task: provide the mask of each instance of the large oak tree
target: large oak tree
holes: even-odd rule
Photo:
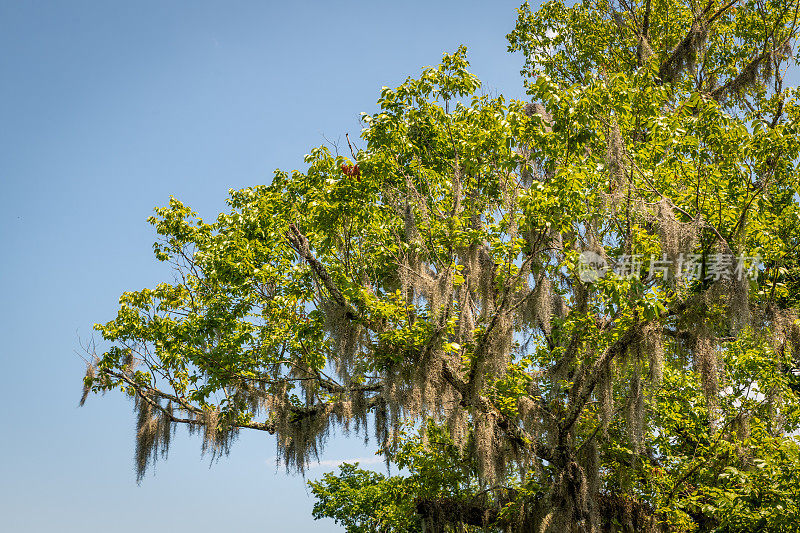
[[[204,451],[226,454],[239,430],[274,433],[286,467],[301,470],[316,457],[334,425],[370,434],[386,460],[406,469],[404,475],[389,477],[348,466],[314,484],[317,516],[333,516],[351,531],[464,531],[474,528],[513,531],[787,531],[800,523],[798,445],[790,434],[798,428],[800,336],[798,321],[798,106],[796,88],[784,85],[787,68],[795,65],[794,47],[800,6],[797,0],[625,1],[587,0],[570,5],[552,0],[534,12],[527,4],[520,8],[509,50],[522,52],[529,102],[484,95],[461,49],[394,89],[381,90],[378,113],[363,116],[363,148],[343,157],[321,147],[306,156],[307,171],[276,172],[271,184],[230,192],[230,211],[207,223],[176,199],[155,211],[156,257],[174,266],[176,282],[122,295],[117,319],[97,327],[111,347],[91,360],[84,393],[119,389],[134,400],[137,419],[136,459],[139,476],[168,446],[176,425],[202,434]],[[587,274],[586,257],[620,267]]]

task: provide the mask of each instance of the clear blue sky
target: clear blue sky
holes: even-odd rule
[[[505,36],[513,27],[518,1],[380,2],[42,2],[6,0],[0,3],[0,258],[0,361],[0,423],[0,530],[12,532],[163,531],[341,531],[329,520],[314,522],[310,515],[313,500],[299,476],[288,476],[268,462],[276,453],[273,436],[243,433],[230,457],[211,467],[200,455],[198,440],[180,432],[168,462],[163,462],[137,487],[133,467],[134,422],[129,402],[117,395],[90,399],[82,410],[77,407],[84,367],[79,355],[79,340],[91,338],[91,324],[112,319],[120,293],[171,280],[168,272],[152,258],[153,234],[145,219],[173,194],[210,219],[223,209],[228,189],[269,182],[274,168],[302,168],[302,156],[315,146],[359,131],[358,112],[373,110],[381,85],[396,85],[463,43],[469,47],[474,72],[491,88],[512,97],[523,97],[518,72],[523,59],[507,54]],[[371,456],[356,437],[333,442],[323,458],[328,461]],[[308,471],[312,479],[327,469],[321,466]]]

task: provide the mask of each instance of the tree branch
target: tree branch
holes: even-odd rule
[[[354,307],[346,300],[341,292],[335,284],[324,265],[314,256],[309,247],[309,240],[298,229],[295,224],[289,224],[289,230],[286,234],[287,239],[292,247],[310,266],[312,270],[328,291],[332,299],[345,310],[345,315],[350,319],[358,319],[358,313]]]

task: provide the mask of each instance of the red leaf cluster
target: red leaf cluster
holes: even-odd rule
[[[355,178],[359,181],[361,175],[359,165],[357,164],[354,165],[342,164],[340,168],[343,173],[348,177]]]

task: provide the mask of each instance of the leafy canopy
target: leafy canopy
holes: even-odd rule
[[[224,455],[240,429],[272,432],[287,467],[301,470],[315,459],[334,425],[373,435],[381,453],[407,473],[389,477],[348,465],[314,483],[315,517],[332,516],[350,531],[495,530],[516,531],[789,531],[799,523],[798,456],[800,327],[798,323],[798,89],[784,86],[786,68],[793,65],[799,6],[797,0],[688,2],[587,0],[569,5],[551,0],[536,11],[523,4],[508,46],[526,57],[522,71],[531,103],[482,94],[462,48],[396,88],[382,88],[375,115],[363,115],[365,148],[344,158],[321,146],[305,157],[306,171],[276,172],[270,184],[230,192],[230,211],[207,223],[175,198],[150,219],[160,237],[155,256],[175,268],[177,282],[123,294],[116,319],[96,327],[111,347],[92,361],[85,380],[85,394],[118,389],[136,401],[138,476],[168,447],[171,433],[179,423],[202,433],[204,450]],[[628,266],[587,278],[586,252],[601,262]],[[736,257],[748,257],[749,276],[734,263]],[[691,259],[695,275],[677,276]]]

